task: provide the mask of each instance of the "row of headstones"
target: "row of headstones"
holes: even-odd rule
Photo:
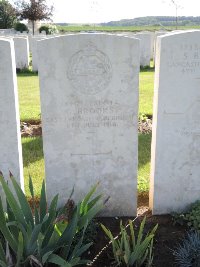
[[[100,189],[105,197],[111,196],[104,214],[110,216],[128,216],[136,214],[137,204],[138,135],[137,129],[138,111],[139,45],[139,40],[127,37],[102,34],[80,34],[54,38],[38,42],[40,87],[43,131],[43,144],[45,160],[46,183],[49,200],[58,192],[60,196],[60,204],[65,203],[75,185],[74,199],[79,201],[92,185],[100,180]],[[200,130],[198,117],[200,110],[200,31],[190,31],[182,33],[170,34],[158,38],[156,63],[151,161],[150,200],[150,206],[154,214],[163,214],[175,211],[180,211],[200,197]],[[23,178],[17,92],[14,53],[14,45],[12,40],[0,40],[0,86],[1,90],[0,105],[0,169],[8,179],[9,169],[20,182],[23,189]]]
[[[15,55],[16,68],[20,70],[24,69],[28,69],[30,64],[30,58],[29,56],[31,52],[32,60],[32,70],[34,71],[38,71],[38,65],[37,46],[37,41],[40,40],[45,39],[45,36],[41,36],[33,37],[31,35],[27,36],[20,36],[8,35],[6,36],[1,36],[0,38],[4,38],[11,39],[14,41]]]
[[[27,31],[22,31],[24,32],[17,31],[13,29],[0,29],[0,36],[4,36],[9,35],[7,36],[14,35],[20,35],[18,36],[24,35],[22,36],[32,35],[32,33],[30,33]],[[46,35],[46,31],[41,31],[41,33],[37,32],[36,35]]]
[[[32,57],[32,70],[34,71],[38,71],[38,61],[37,42],[44,39],[49,38],[51,38],[51,36],[47,36],[43,35],[39,36],[25,35],[22,34],[21,36],[15,35],[7,35],[6,38],[12,38],[14,41],[15,50],[16,64],[17,69],[27,69],[29,66],[30,62],[29,53],[31,53]],[[157,37],[157,36],[162,35],[167,33],[165,32],[143,32],[135,34],[130,32],[131,33],[127,32],[128,33],[121,33],[121,35],[126,36],[132,37],[140,39],[140,66],[150,66],[150,62],[154,57],[155,45],[155,41]]]

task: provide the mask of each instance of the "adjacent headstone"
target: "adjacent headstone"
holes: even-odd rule
[[[129,216],[136,215],[137,201],[137,177],[138,143],[137,123],[138,107],[139,46],[139,40],[131,38],[102,34],[77,34],[43,40],[38,42],[40,87],[41,87],[41,101],[43,132],[47,193],[49,201],[59,192],[60,204],[65,204],[74,185],[75,189],[73,199],[80,200],[89,191],[90,187],[100,181],[100,192],[103,192],[105,198],[110,197],[104,215],[111,216]]]
[[[152,149],[150,201],[150,206],[153,210],[153,214],[161,214],[181,211],[194,201],[199,200],[200,194],[200,128],[199,124],[200,104],[200,31],[189,31],[183,33],[169,34],[158,38],[157,45],[154,102]]]
[[[154,59],[154,51],[155,37],[155,32],[149,32],[151,36],[151,59]]]
[[[151,55],[152,43],[152,34],[149,32],[140,32],[136,34],[133,32],[122,32],[116,35],[120,36],[124,36],[129,37],[136,38],[140,40],[140,66],[144,67],[145,66],[150,66]]]
[[[7,180],[9,176],[9,171],[13,174],[23,189],[24,187],[23,173],[22,160],[21,139],[20,132],[20,127],[19,112],[17,91],[16,68],[15,61],[14,44],[12,40],[4,39],[0,38],[0,63],[1,61],[0,70],[0,170],[3,174]]]
[[[144,67],[146,66],[150,66],[151,55],[152,43],[152,34],[150,33],[138,33],[134,35],[134,36],[140,40],[140,66]]]
[[[28,36],[29,50],[30,55],[32,52],[32,38],[33,38],[32,34],[29,33]]]
[[[46,38],[46,36],[41,36],[39,37],[33,37],[31,41],[32,53],[32,70],[34,71],[38,71],[38,63],[39,57],[38,59],[37,45],[38,41],[42,40]],[[48,51],[45,52],[48,53]]]
[[[156,46],[157,40],[157,38],[160,36],[162,36],[170,33],[167,31],[157,31],[155,32],[154,45],[154,63],[156,60],[156,48],[157,44]]]
[[[29,66],[29,47],[28,40],[27,38],[19,37],[15,37],[13,38],[14,42],[15,52],[16,68],[21,69],[28,68]]]
[[[44,29],[42,32],[41,30],[41,35],[47,36],[46,35],[46,31]]]

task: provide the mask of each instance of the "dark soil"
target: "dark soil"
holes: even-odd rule
[[[158,228],[154,240],[154,256],[153,267],[173,267],[177,266],[173,255],[173,251],[180,242],[184,236],[186,231],[186,228],[182,226],[174,226],[172,218],[170,215],[152,216],[150,211],[146,211],[143,215],[136,218],[135,223],[136,227],[138,227],[145,214],[147,218],[146,223],[146,230],[148,231],[152,229],[158,223]],[[102,230],[99,228],[98,234],[94,246],[91,248],[89,258],[94,261],[88,266],[97,267],[109,267],[113,266],[112,253],[112,246],[108,245],[109,241]],[[98,222],[103,224],[111,230],[114,236],[117,236],[119,233],[119,225],[121,219],[125,225],[128,223],[128,219],[134,219],[132,218],[124,218],[98,218]]]
[[[139,133],[146,134],[151,133],[152,129],[152,119],[147,119],[143,121],[141,120],[138,121],[138,131]]]
[[[41,122],[33,121],[31,122],[21,122],[20,126],[21,130],[21,136],[24,137],[34,137],[41,136],[42,134],[42,127]]]
[[[138,203],[137,218],[130,218],[126,217],[120,218],[98,218],[98,223],[101,224],[101,223],[111,230],[114,236],[119,236],[119,227],[120,221],[122,219],[123,225],[127,225],[129,219],[134,220],[134,224],[137,229],[145,215],[146,217],[145,231],[148,232],[158,223],[158,228],[154,240],[154,256],[153,267],[177,267],[173,254],[173,251],[183,238],[187,230],[186,226],[175,225],[173,219],[172,215],[167,215],[153,216],[150,211],[148,205],[149,200],[148,197],[148,192],[145,192],[138,195]],[[97,236],[94,244],[90,251],[89,256],[93,263],[89,266],[96,267],[109,267],[113,266],[112,251],[112,246],[109,242],[102,229],[99,227]]]

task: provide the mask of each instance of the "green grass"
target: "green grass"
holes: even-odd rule
[[[42,144],[42,138],[40,137],[37,137],[33,138],[22,138],[22,145],[23,157],[24,171],[25,187],[25,191],[28,196],[30,196],[30,193],[28,188],[29,176],[29,174],[32,178],[36,195],[39,196],[42,183],[43,180],[45,176],[44,173],[44,158]]]
[[[38,75],[36,74],[19,74],[17,75],[18,79],[18,83],[19,101],[20,117],[21,121],[23,121],[40,120],[40,116],[41,112],[40,107],[40,99],[39,86],[39,82]]]
[[[116,26],[107,26],[89,25],[82,25],[84,26],[79,25],[75,25],[63,26],[57,25],[58,30],[62,32],[67,32],[71,31],[71,32],[90,31],[104,31],[109,32],[122,31],[131,31],[135,32],[145,30],[153,31],[160,30],[161,27],[159,26]]]
[[[71,25],[65,26],[57,25],[58,30],[62,32],[71,32],[90,31],[106,31],[110,32],[121,31],[131,31],[135,32],[142,31],[157,31],[162,30],[164,29],[160,26],[117,26],[108,26],[88,25]],[[178,26],[178,30],[182,30],[193,29],[200,29],[200,26],[198,25],[194,25],[196,26]],[[165,26],[165,29],[170,31],[172,30],[176,30],[176,26]]]
[[[154,72],[152,71],[142,71],[144,72],[140,72],[140,79],[139,102],[139,113],[142,114],[151,115],[152,117],[153,111],[153,96],[154,78]]]
[[[138,145],[139,149],[138,162],[139,160],[138,169],[138,191],[141,192],[145,192],[149,190],[149,183],[150,167],[151,149],[151,134],[139,134],[139,141]]]

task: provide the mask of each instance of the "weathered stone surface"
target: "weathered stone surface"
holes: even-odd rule
[[[154,45],[154,63],[156,60],[156,48],[157,38],[160,36],[162,36],[170,33],[167,31],[157,31],[155,32]]]
[[[152,37],[151,33],[145,33],[141,32],[134,35],[134,36],[140,40],[140,66],[150,66],[151,55],[152,43]]]
[[[32,56],[32,70],[34,71],[38,71],[38,59],[39,61],[38,57],[37,46],[37,42],[46,38],[45,36],[41,36],[37,37],[33,37],[31,40]],[[48,53],[48,51],[45,52]]]
[[[24,187],[23,174],[22,159],[21,142],[20,131],[19,112],[17,91],[16,68],[15,63],[14,44],[12,40],[4,39],[0,39],[0,63],[1,61],[0,70],[0,130],[0,169],[6,179],[8,179],[9,175],[9,171],[11,172],[20,184],[23,189]]]
[[[183,33],[169,34],[158,38],[157,45],[155,84],[153,132],[152,149],[151,176],[150,206],[155,214],[169,213],[173,211],[181,211],[189,204],[199,199],[200,193],[200,128],[199,123],[200,101],[200,31],[190,31]]]
[[[13,40],[14,40],[15,54],[16,68],[22,69],[27,68],[28,68],[29,64],[29,45],[28,40],[27,38],[19,37],[14,37]]]
[[[137,173],[138,143],[137,130],[138,96],[139,52],[139,40],[131,38],[102,34],[78,34],[38,41],[40,83],[41,89],[41,101],[46,177],[48,198],[52,199],[55,194],[59,193],[62,205],[66,202],[74,185],[75,185],[74,200],[81,200],[91,186],[100,181],[100,192],[103,192],[105,198],[110,196],[104,215],[112,216],[127,215],[136,215],[137,201]]]
[[[140,40],[140,66],[144,67],[145,66],[150,66],[150,62],[152,53],[152,41],[153,41],[152,37],[152,33],[148,32],[140,32],[136,34],[132,32],[123,32],[117,35],[120,35],[130,37],[132,37]]]

